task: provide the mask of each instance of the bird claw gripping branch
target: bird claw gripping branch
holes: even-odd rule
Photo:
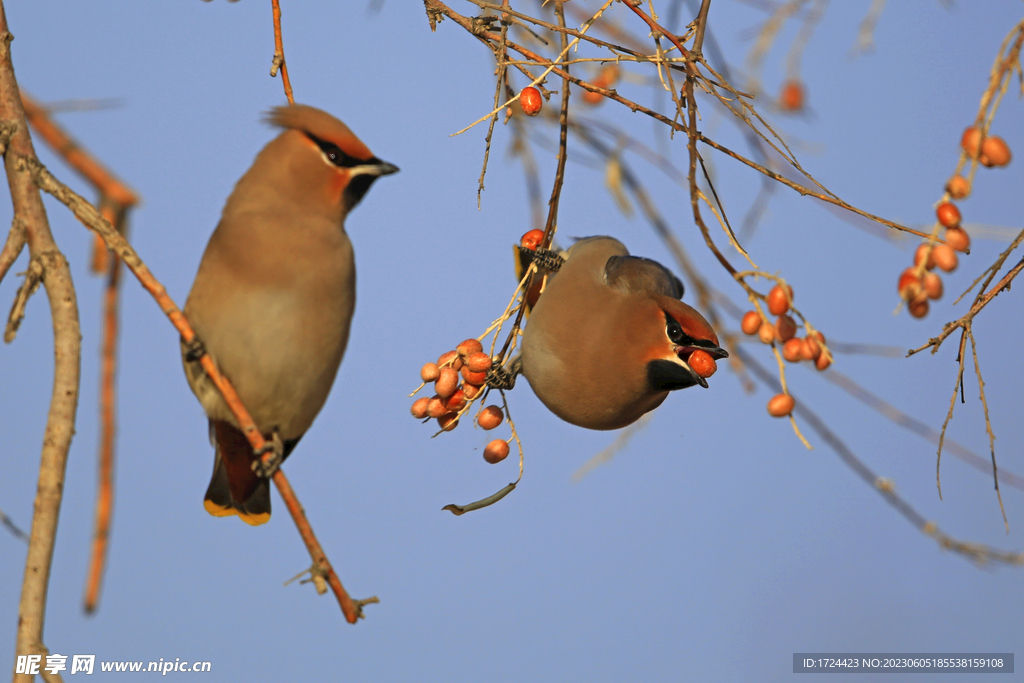
[[[553,272],[557,272],[566,261],[556,250],[542,249],[530,249],[526,247],[519,246],[518,248],[526,265],[532,262],[536,263],[538,270]]]
[[[491,367],[487,372],[486,381],[487,386],[495,389],[507,391],[513,389],[515,385],[516,378],[521,372],[519,358],[518,356],[509,363],[507,370],[504,366],[496,364]]]
[[[197,337],[193,337],[191,341],[187,343],[183,343],[185,348],[184,355],[184,359],[188,362],[194,362],[198,361],[207,354],[206,348],[202,341]]]
[[[483,15],[472,18],[472,31],[474,35],[479,35],[493,29],[494,23],[498,21],[499,17],[494,15]]]
[[[284,457],[284,445],[277,431],[274,431],[271,439],[266,442],[262,448],[258,450],[253,450],[257,457],[251,462],[251,467],[254,473],[261,478],[268,479],[272,478],[282,464]],[[263,456],[268,453],[272,453],[271,457],[265,460]]]

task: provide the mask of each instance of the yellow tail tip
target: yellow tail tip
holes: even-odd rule
[[[221,506],[210,500],[204,500],[204,508],[211,516],[220,517],[230,516],[238,514],[234,508]]]
[[[255,526],[261,525],[267,523],[272,515],[268,512],[253,514],[238,512],[237,514],[242,521],[250,525]]]

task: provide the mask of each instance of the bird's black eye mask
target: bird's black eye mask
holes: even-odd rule
[[[694,338],[685,332],[679,322],[665,311],[666,325],[666,333],[670,341],[677,347],[677,354],[684,362],[688,361],[689,355],[696,350],[704,350],[716,360],[729,357],[727,353],[711,340],[699,339]]]
[[[361,160],[346,154],[334,143],[318,138],[307,131],[303,131],[308,138],[314,142],[334,165],[343,168],[349,168],[366,164],[370,160]]]
[[[694,338],[686,334],[679,322],[665,312],[666,324],[666,333],[669,339],[677,346],[682,347],[680,350],[680,356],[684,353],[687,355],[694,350],[700,349],[705,350],[719,350],[719,347],[713,342],[709,340],[702,340]]]
[[[375,157],[364,160],[359,159],[344,153],[336,144],[318,138],[307,131],[303,131],[321,150],[334,165],[340,168],[351,168],[368,165],[379,164],[380,160]],[[359,203],[378,176],[364,173],[351,178],[345,189],[342,200],[345,206],[346,211],[349,211]]]
[[[708,388],[708,382],[687,366],[685,367],[666,359],[654,359],[647,364],[647,377],[649,385],[657,391],[672,391],[687,388],[698,384],[704,388]],[[724,351],[711,341],[696,339],[687,334],[676,320],[666,312],[665,314],[667,336],[676,348],[676,352],[682,362],[687,363],[691,354],[697,350],[704,350],[717,359],[723,357]]]

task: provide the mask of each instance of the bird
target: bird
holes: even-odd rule
[[[296,104],[272,108],[265,121],[282,131],[261,150],[228,197],[222,216],[207,245],[183,311],[202,344],[181,344],[186,379],[208,417],[210,437],[215,448],[214,469],[204,502],[206,511],[215,516],[237,515],[249,525],[261,525],[270,519],[269,471],[265,471],[237,422],[199,362],[205,352],[232,384],[265,438],[275,445],[275,466],[290,454],[324,405],[345,351],[355,304],[356,277],[353,248],[345,229],[345,219],[378,177],[395,173],[400,169],[377,158],[344,123],[326,112],[307,105]]]
[[[519,368],[542,403],[558,417],[574,425],[595,430],[611,430],[625,427],[660,405],[671,391],[698,385],[708,388],[707,382],[686,363],[692,351],[703,350],[716,359],[729,357],[711,326],[696,310],[681,301],[684,286],[669,270],[654,260],[632,256],[621,242],[605,235],[581,239],[571,246],[560,269],[548,281],[523,332]]]

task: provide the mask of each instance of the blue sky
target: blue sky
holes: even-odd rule
[[[485,128],[449,136],[491,109],[494,64],[479,42],[448,20],[431,34],[420,3],[285,3],[285,47],[297,99],[337,114],[379,156],[403,170],[378,182],[346,224],[358,255],[359,293],[350,345],[331,398],[286,467],[321,542],[353,597],[380,596],[357,626],[346,625],[332,597],[282,582],[308,566],[308,557],[278,496],[272,521],[259,529],[205,514],[201,504],[213,460],[204,417],[182,376],[176,332],[131,277],[123,289],[115,516],[108,571],[99,612],[87,618],[81,608],[95,493],[101,282],[86,271],[91,237],[65,209],[47,200],[53,232],[72,265],[83,326],[83,385],[53,568],[45,635],[50,651],[113,660],[208,659],[218,679],[591,681],[790,680],[792,652],[1021,652],[1022,569],[979,569],[912,528],[806,428],[815,450],[804,450],[786,423],[766,416],[767,389],[749,395],[724,365],[707,389],[674,393],[614,459],[576,484],[571,475],[617,435],[579,430],[547,412],[523,382],[508,398],[527,452],[525,477],[516,491],[496,506],[455,519],[440,507],[484,497],[515,478],[516,464],[486,465],[480,455],[491,434],[463,427],[436,439],[407,413],[419,366],[484,328],[502,311],[514,286],[509,246],[532,225],[522,168],[507,154],[510,132],[497,127],[481,210],[475,202]],[[273,44],[268,2],[8,3],[15,67],[21,86],[42,101],[117,97],[119,108],[59,115],[60,122],[144,197],[131,219],[132,243],[181,305],[226,196],[272,132],[260,122],[262,112],[284,101],[279,81],[268,76]],[[874,53],[848,56],[868,1],[831,4],[802,59],[810,110],[803,118],[771,118],[815,177],[852,204],[905,224],[926,225],[956,160],[961,130],[972,121],[999,43],[1021,16],[1021,4],[889,3],[878,27]],[[966,224],[1002,226],[1001,239],[978,238],[928,319],[894,316],[896,280],[917,242],[881,239],[786,189],[777,190],[755,236],[744,243],[759,266],[792,282],[799,307],[831,340],[917,347],[967,309],[953,300],[1020,229],[1020,159],[1007,169],[980,173],[974,195],[962,204]],[[1003,487],[1010,532],[1006,535],[990,478],[948,455],[943,460],[943,501],[936,495],[934,447],[867,409],[803,366],[789,371],[792,391],[921,513],[955,538],[1024,550],[1022,491]],[[52,376],[52,337],[44,297],[37,293],[15,343],[0,350],[0,428],[6,452],[0,508],[27,530]],[[974,325],[1001,467],[1022,473],[1020,293],[999,296]],[[932,357],[839,356],[835,367],[918,419],[941,426],[955,378],[955,340]],[[577,163],[587,152],[572,144],[559,220],[561,237],[611,234],[639,255],[671,261],[644,221],[623,216],[604,187],[604,170]],[[626,156],[703,272],[741,306],[745,298],[701,244],[684,189],[635,156]],[[0,531],[0,651],[12,654],[25,546]],[[709,24],[733,66],[741,66],[762,13],[732,0],[715,1]],[[737,223],[761,179],[730,159],[708,153],[719,193]],[[607,104],[593,111],[683,165],[685,139],[670,140],[645,117]],[[975,379],[968,375],[965,405],[958,405],[948,435],[985,457],[988,447]],[[993,127],[1016,150],[1024,150],[1021,102],[1011,87]],[[739,150],[743,144],[731,123],[705,106],[703,130]],[[769,100],[782,81],[785,49],[771,51],[763,72]],[[91,191],[44,148],[43,163],[88,197]],[[536,148],[545,198],[556,166],[552,149]],[[626,82],[623,94],[652,103],[652,88]],[[608,15],[636,33],[638,22],[617,4]],[[0,287],[0,302],[12,301],[19,279],[9,274]],[[538,119],[537,133],[552,140],[552,129]],[[746,348],[771,367],[764,347]]]

